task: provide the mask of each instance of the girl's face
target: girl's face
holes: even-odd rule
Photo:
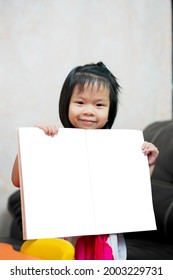
[[[69,111],[68,116],[71,123],[75,128],[90,129],[99,129],[104,127],[108,120],[109,109],[110,105],[109,91],[108,87],[101,85],[99,88],[96,82],[94,85],[89,85],[85,84],[83,89],[84,90],[80,91],[79,86],[76,85],[73,91],[69,106]]]

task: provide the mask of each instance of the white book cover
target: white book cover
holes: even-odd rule
[[[151,230],[155,230],[156,226],[153,208],[150,177],[147,157],[143,155],[141,148],[144,141],[143,134],[140,130],[117,129],[105,130],[101,129],[95,130],[89,130],[64,128],[60,128],[57,135],[53,137],[45,135],[41,129],[35,127],[33,128],[18,128],[18,135],[19,151],[18,155],[20,174],[23,232],[23,238],[27,239],[50,238],[113,233],[118,233]]]

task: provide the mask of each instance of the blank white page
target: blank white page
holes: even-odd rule
[[[59,129],[58,135],[52,137],[45,135],[41,129],[37,128],[19,128],[19,148],[21,164],[21,177],[22,207],[24,239],[28,239],[70,236],[75,236],[77,232],[80,235],[85,233],[89,234],[95,230],[94,219],[90,219],[93,215],[90,184],[90,179],[88,171],[88,163],[86,151],[85,134],[85,130],[76,130],[74,134],[72,129]]]
[[[94,130],[87,130],[87,142],[89,157],[90,174],[92,186],[92,192],[94,204],[96,224],[96,232],[111,233],[139,231],[156,229],[155,220],[153,209],[151,190],[150,176],[147,156],[144,156],[141,149],[144,140],[142,131],[136,130],[114,129],[110,130],[102,130],[98,131]]]

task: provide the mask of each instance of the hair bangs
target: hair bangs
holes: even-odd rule
[[[78,86],[79,90],[79,92],[81,92],[83,91],[85,86],[87,87],[91,86],[93,88],[96,84],[99,91],[100,87],[108,88],[110,91],[110,84],[108,80],[102,76],[98,76],[94,74],[90,73],[83,72],[79,72],[75,74],[75,86]]]

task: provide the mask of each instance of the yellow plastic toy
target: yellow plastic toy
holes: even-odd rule
[[[25,241],[21,247],[20,252],[26,255],[34,257],[39,259],[46,260],[73,260],[74,258],[75,251],[74,247],[71,243],[66,240],[62,239],[56,239],[53,238],[49,239],[45,239],[29,240]]]

